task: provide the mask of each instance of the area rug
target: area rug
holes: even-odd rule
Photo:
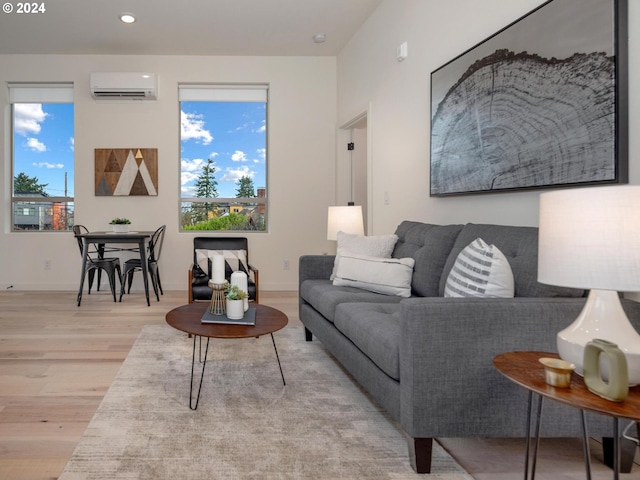
[[[59,480],[146,479],[162,480],[191,479],[399,479],[412,478],[454,480],[473,480],[440,445],[434,444],[432,475],[416,475],[410,467],[405,437],[390,418],[358,385],[326,351],[318,341],[305,342],[302,328],[290,326],[274,334],[286,382],[284,387],[269,335],[254,339],[212,339],[198,410],[189,410],[189,386],[193,342],[185,334],[163,325],[145,327],[130,352],[62,474]]]

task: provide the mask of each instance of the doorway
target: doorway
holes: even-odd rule
[[[339,129],[337,177],[337,200],[339,205],[345,205],[351,202],[362,207],[365,234],[370,234],[371,219],[370,194],[371,169],[370,164],[370,108],[343,125]]]

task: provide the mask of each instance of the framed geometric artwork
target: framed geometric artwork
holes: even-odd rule
[[[431,73],[430,190],[430,196],[441,196],[628,182],[628,103],[627,0],[550,0]]]
[[[158,196],[158,154],[156,148],[122,148],[120,149],[95,149],[95,196],[131,196],[135,195],[146,196]]]

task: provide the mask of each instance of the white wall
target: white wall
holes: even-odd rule
[[[336,61],[335,57],[209,57],[187,56],[60,56],[0,55],[0,86],[9,81],[75,81],[75,221],[93,230],[109,229],[108,221],[117,215],[130,217],[136,229],[152,230],[163,223],[168,226],[160,265],[163,285],[168,290],[186,290],[187,270],[192,258],[192,239],[196,234],[179,232],[180,153],[179,146],[179,108],[176,89],[179,82],[257,82],[270,84],[268,192],[270,217],[268,233],[249,233],[250,259],[260,270],[261,288],[265,290],[293,290],[297,288],[297,260],[303,253],[328,251],[333,246],[326,239],[326,211],[335,199]],[[0,160],[3,170],[0,192],[3,204],[0,214],[0,288],[74,290],[79,284],[80,256],[72,233],[10,232],[11,169],[10,164],[9,106],[4,92],[0,97],[0,131],[3,139]],[[94,192],[94,148],[138,147],[158,148],[159,176],[159,195],[155,197],[95,197]],[[94,71],[150,71],[159,74],[159,100],[154,103],[97,103],[90,97],[89,76]],[[45,260],[51,260],[51,270],[44,270]],[[283,260],[289,260],[290,270],[283,270]]]
[[[481,2],[474,0],[425,1],[421,0],[385,0],[338,56],[338,125],[367,110],[370,101],[373,114],[367,126],[372,137],[372,183],[373,189],[371,234],[391,233],[402,219],[408,219],[436,223],[456,223],[475,222],[520,225],[537,225],[539,191],[438,198],[429,198],[430,73],[442,65],[543,3],[539,0],[485,0]],[[633,86],[640,82],[640,40],[636,33],[640,27],[640,2],[629,2],[630,118],[630,183],[640,184],[640,141],[634,133],[640,121],[639,97]],[[404,41],[408,42],[408,58],[399,64],[396,59],[396,49]],[[384,191],[389,191],[389,205],[384,204]]]

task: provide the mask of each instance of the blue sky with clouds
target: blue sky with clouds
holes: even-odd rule
[[[45,190],[50,196],[65,196],[65,172],[67,176],[67,196],[74,196],[74,139],[73,104],[14,104],[14,177],[22,172],[31,177],[37,177],[40,184],[48,184]]]
[[[216,168],[215,177],[218,183],[217,188],[220,198],[236,197],[236,181],[245,175],[253,179],[254,188],[266,187],[266,104],[247,102],[181,102],[181,196],[186,197],[194,197],[194,183],[208,159],[213,160]]]

